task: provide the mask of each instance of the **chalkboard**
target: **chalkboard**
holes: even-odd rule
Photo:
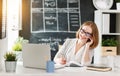
[[[49,32],[76,32],[76,31],[80,26],[81,22],[80,15],[81,17],[80,12],[80,1],[78,0],[32,0],[31,3],[31,31],[32,35],[34,33]]]
[[[39,33],[32,33],[30,39],[30,43],[44,43],[57,42],[60,44],[64,44],[62,43],[64,42],[66,38],[75,38],[76,37],[76,33],[62,32],[52,32],[54,33],[48,32],[43,32]]]

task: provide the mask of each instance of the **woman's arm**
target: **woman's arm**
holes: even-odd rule
[[[68,45],[70,41],[70,39],[66,39],[66,40],[62,46],[57,53],[54,58],[54,62],[56,63],[65,64],[66,62],[66,54],[67,48],[66,48]]]
[[[89,50],[89,47],[86,46],[85,50],[82,56],[81,64],[83,65],[87,65],[91,64],[94,53],[94,50]]]

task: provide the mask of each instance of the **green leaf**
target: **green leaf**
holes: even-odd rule
[[[120,0],[115,0],[115,2],[120,2]]]
[[[6,54],[4,56],[5,60],[8,61],[16,61],[17,59],[16,58],[16,54],[12,52],[6,52]]]
[[[112,38],[108,39],[103,39],[102,42],[102,46],[117,46],[118,45],[118,41],[116,40],[114,39],[116,38]]]
[[[27,43],[28,41],[29,40],[22,38],[24,37],[18,37],[15,42],[15,43],[12,48],[13,51],[22,51],[22,45],[23,43]]]

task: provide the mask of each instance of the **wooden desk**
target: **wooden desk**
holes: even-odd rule
[[[47,73],[46,70],[36,69],[28,68],[24,68],[22,64],[23,63],[18,63],[16,70],[16,72],[14,73],[6,73],[4,69],[0,72],[0,76],[120,76],[120,72],[108,71],[110,72],[102,72],[94,71],[86,70],[86,68],[85,67],[79,68],[81,67],[67,67],[60,69],[55,70],[55,72],[53,73]]]

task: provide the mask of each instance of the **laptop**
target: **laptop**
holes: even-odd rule
[[[51,54],[50,49],[50,45],[42,44],[38,44],[26,43],[28,44],[23,44],[22,48],[23,56],[23,65],[24,67],[33,68],[37,68],[46,69],[46,62],[49,60],[51,60],[51,56],[50,52]]]

